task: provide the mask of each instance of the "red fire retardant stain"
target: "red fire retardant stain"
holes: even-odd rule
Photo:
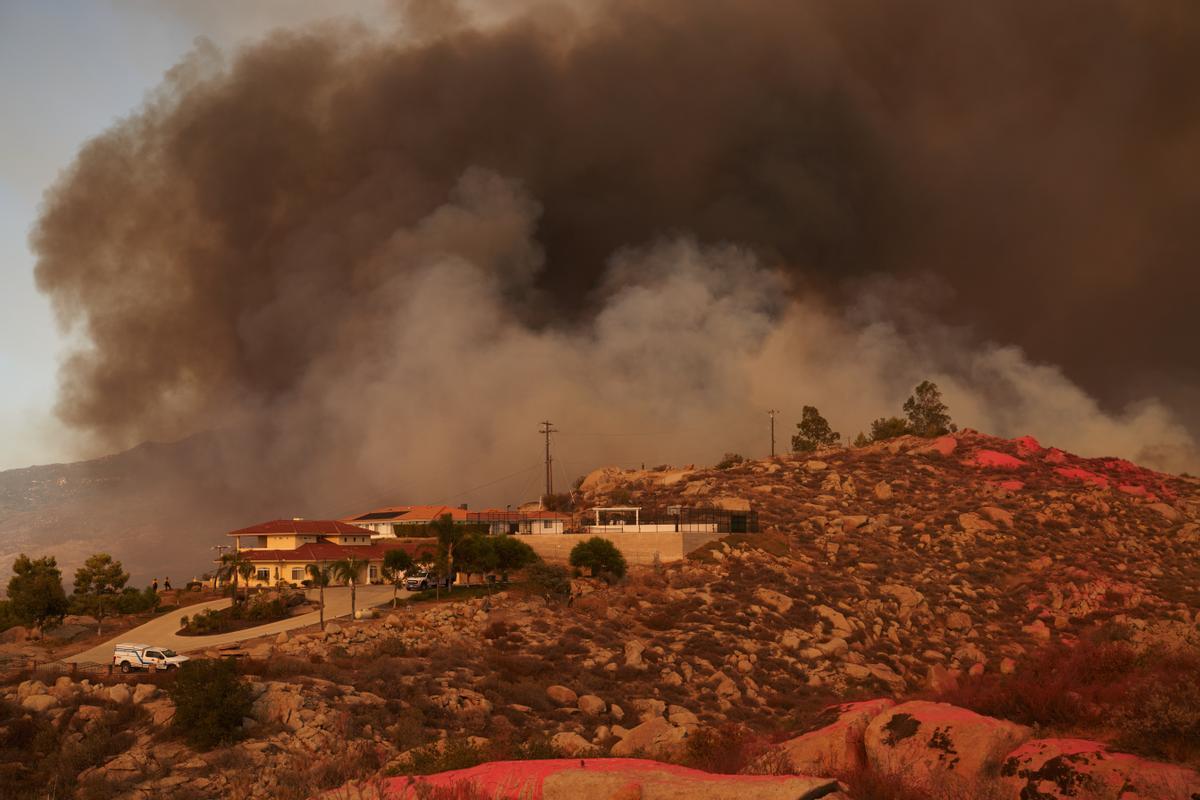
[[[1067,462],[1067,455],[1062,451],[1052,447],[1043,458],[1047,463],[1056,464],[1062,464]]]
[[[936,452],[942,456],[948,456],[956,449],[958,442],[953,436],[946,435],[935,439],[928,447],[929,450]]]
[[[792,776],[717,775],[651,760],[627,758],[608,758],[604,759],[561,759],[489,762],[475,767],[413,778],[395,778],[386,782],[387,800],[414,800],[419,796],[418,787],[454,789],[465,785],[473,785],[476,791],[484,796],[498,800],[541,800],[544,781],[552,775],[568,770],[585,769],[592,772],[615,772],[634,780],[640,776],[649,777],[666,774],[694,781],[727,781],[732,778],[746,785],[747,796],[752,798],[754,785],[766,785],[788,781]]]
[[[1024,466],[1024,462],[1014,456],[992,450],[979,450],[975,455],[972,463],[980,467],[996,469],[1018,469]]]
[[[1024,487],[1023,481],[1015,480],[1008,480],[997,482],[996,485],[1003,489],[1010,491],[1021,491]]]
[[[1032,436],[1027,435],[1013,440],[1016,446],[1017,452],[1020,456],[1027,456],[1039,453],[1044,449],[1037,440]]]
[[[1068,478],[1075,479],[1094,484],[1102,488],[1108,488],[1109,484],[1108,478],[1077,467],[1060,467],[1055,470],[1059,475]]]

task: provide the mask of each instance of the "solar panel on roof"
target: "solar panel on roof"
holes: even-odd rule
[[[372,512],[355,518],[356,521],[360,521],[380,519],[386,519],[395,517],[400,515],[394,512]]]

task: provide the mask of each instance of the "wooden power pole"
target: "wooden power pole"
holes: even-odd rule
[[[558,431],[552,427],[552,424],[549,420],[540,422],[539,432],[543,434],[545,438],[545,494],[549,495],[553,494],[552,460],[550,449],[550,435]]]
[[[775,416],[781,412],[775,409],[771,409],[767,412],[770,418],[770,431],[771,445],[770,454],[773,459],[776,455],[775,428]]]

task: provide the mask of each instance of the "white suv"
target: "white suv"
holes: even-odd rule
[[[133,670],[154,668],[167,670],[177,668],[183,663],[189,660],[187,656],[180,655],[168,648],[134,643],[124,643],[115,645],[113,660],[113,664],[119,667],[122,672],[127,673]]]

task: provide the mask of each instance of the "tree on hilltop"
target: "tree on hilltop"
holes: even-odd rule
[[[937,385],[927,379],[916,387],[913,395],[904,403],[903,410],[907,416],[909,429],[913,434],[928,438],[944,435],[957,429],[951,421],[946,404],[942,401],[942,397]]]
[[[32,559],[22,553],[14,560],[12,568],[13,574],[7,586],[7,595],[9,599],[9,610],[13,617],[25,624],[44,627],[61,621],[70,607],[61,580],[61,573],[53,556]]]
[[[801,422],[797,423],[798,433],[792,437],[792,449],[796,452],[811,452],[819,448],[838,444],[841,438],[840,434],[832,430],[828,422],[820,413],[816,407],[810,406],[803,406]]]
[[[97,633],[101,635],[104,613],[104,595],[113,595],[121,591],[129,579],[129,574],[123,570],[122,562],[114,560],[108,553],[98,553],[89,557],[82,566],[76,570],[74,581],[74,595],[86,603],[86,607],[96,616],[98,625]]]
[[[903,418],[893,416],[885,418],[878,418],[871,423],[870,441],[877,442],[883,441],[910,434],[909,422]]]

